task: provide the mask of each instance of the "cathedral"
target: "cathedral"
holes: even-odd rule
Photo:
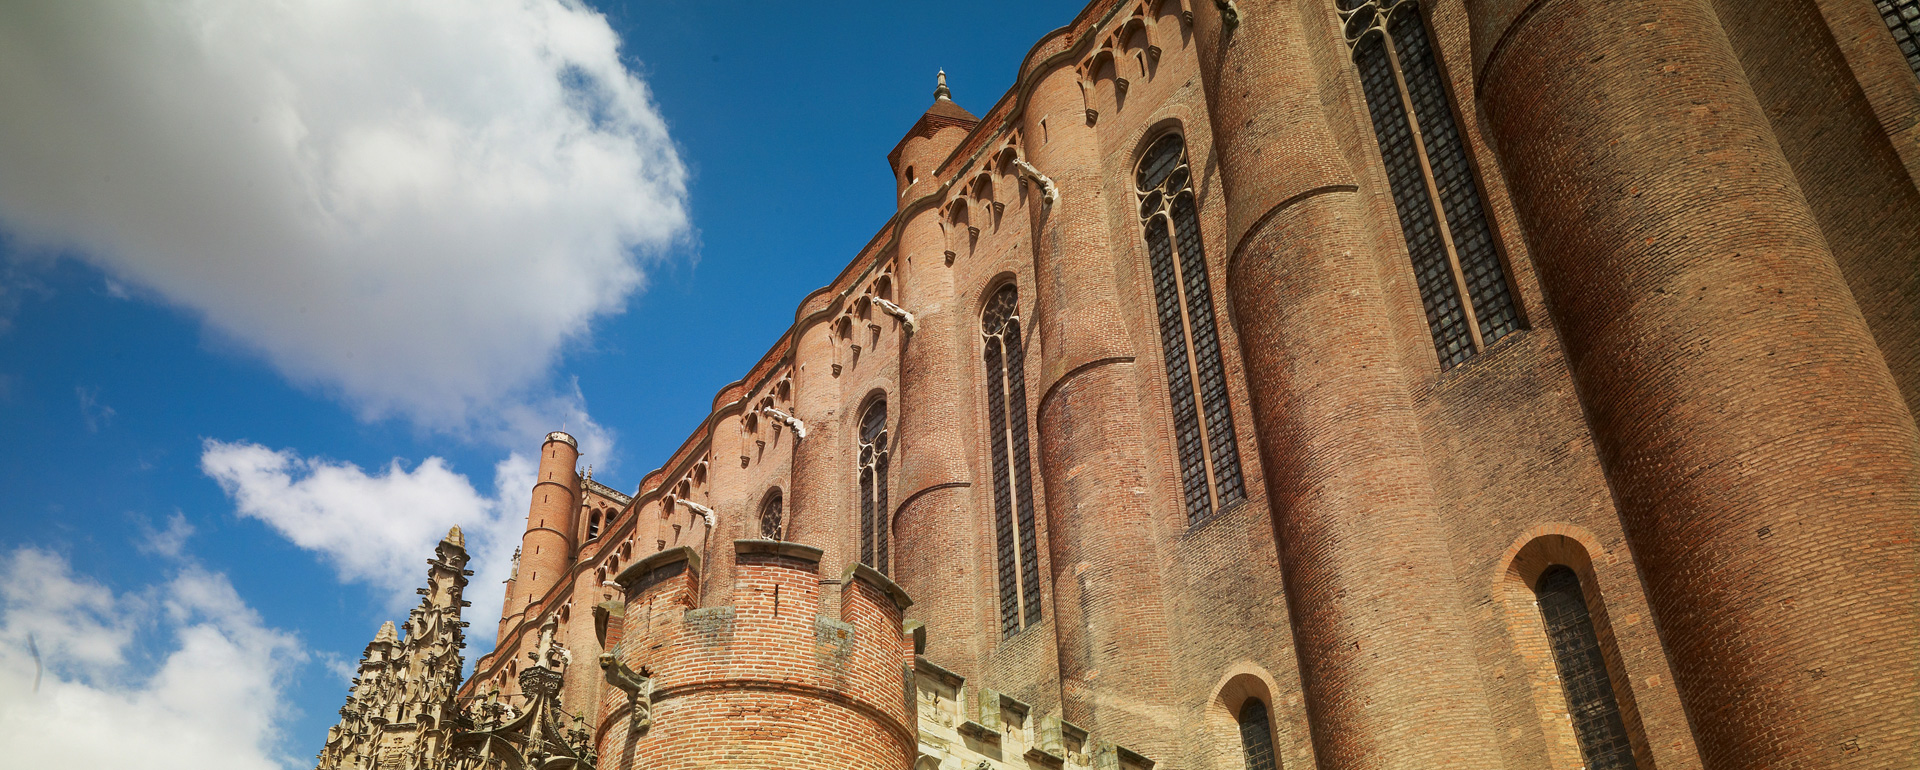
[[[494,648],[461,680],[467,552],[458,529],[440,544],[406,626],[379,629],[319,761],[320,770],[1196,770],[1363,769],[1642,770],[1920,767],[1920,1],[1912,0],[1097,0],[1032,46],[1004,95],[976,115],[939,80],[931,103],[888,155],[899,205],[840,273],[798,301],[791,324],[663,463],[630,492],[595,482],[568,433],[547,435]]]

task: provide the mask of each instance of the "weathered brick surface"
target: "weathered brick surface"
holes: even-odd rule
[[[1911,411],[1920,413],[1920,195],[1828,29],[1814,0],[1771,0],[1764,2],[1716,2],[1716,7],[1730,41],[1854,298],[1883,353]]]
[[[1891,597],[1912,594],[1919,557],[1912,536],[1920,493],[1920,454],[1911,417],[1712,7],[1704,2],[1557,2],[1523,13],[1473,3],[1475,54],[1482,58],[1480,103],[1490,121],[1580,393],[1705,761],[1709,767],[1904,766],[1917,757],[1912,715],[1920,708],[1920,687],[1911,668],[1887,664],[1917,658],[1914,604]]]
[[[1640,768],[1895,767],[1917,765],[1920,454],[1911,415],[1919,87],[1866,2],[1435,0],[1420,7],[1524,328],[1456,367],[1440,369],[1376,138],[1333,2],[1236,1],[1241,24],[1226,34],[1216,3],[1099,0],[1033,46],[1007,95],[974,118],[938,101],[889,154],[900,208],[828,285],[798,300],[793,325],[741,379],[718,390],[711,413],[627,501],[581,483],[567,559],[550,564],[536,488],[531,555],[510,594],[497,652],[479,660],[467,690],[512,679],[550,615],[575,656],[564,689],[567,709],[593,715],[603,766],[909,767],[917,719],[927,766],[1045,767],[1020,752],[1057,747],[1065,768],[1128,767],[1135,749],[1165,768],[1243,768],[1236,713],[1248,697],[1267,701],[1281,766],[1580,768],[1582,758],[1532,587],[1549,565],[1578,575],[1635,760]],[[1163,349],[1132,171],[1148,143],[1174,129],[1185,135],[1247,498],[1197,523],[1186,519]],[[1002,634],[980,314],[993,290],[1018,287],[1038,521],[1042,620]],[[863,408],[888,401],[890,575],[919,601],[904,616],[925,625],[926,662],[965,684],[921,691],[921,715],[905,710],[911,644],[881,583],[840,578],[860,556],[857,442]],[[699,555],[701,569],[632,596],[603,643],[590,621],[606,577],[677,545]],[[660,674],[654,731],[628,736],[624,698],[588,662],[612,644]],[[784,539],[822,550],[814,562],[738,551],[770,489],[785,499]],[[997,727],[967,727],[991,694],[1012,704]],[[1049,176],[1060,198],[1049,206],[1014,158]],[[918,318],[913,334],[872,299],[896,301]],[[803,419],[803,441],[763,407]],[[601,508],[611,514],[593,539],[581,528]]]
[[[631,617],[623,633],[622,660],[636,671],[644,666],[653,673],[650,728],[641,735],[627,734],[629,712],[624,693],[611,693],[602,703],[606,728],[599,752],[608,770],[734,767],[763,768],[904,768],[914,757],[914,716],[909,683],[912,649],[901,630],[902,608],[886,587],[860,575],[846,578],[838,615],[822,613],[818,552],[764,553],[741,549],[735,567],[734,604],[691,607],[698,572],[692,568],[656,585],[631,584],[626,603],[645,623],[636,628]]]

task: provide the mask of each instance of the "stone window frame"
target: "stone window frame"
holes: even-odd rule
[[[1457,100],[1434,47],[1424,0],[1335,0],[1347,48],[1376,139],[1437,356],[1443,371],[1471,360],[1502,339],[1529,327],[1510,262],[1493,222],[1484,190],[1486,183],[1467,145]]]
[[[1148,262],[1169,396],[1181,487],[1189,526],[1198,525],[1246,499],[1247,492],[1232,409],[1232,394],[1221,341],[1219,312],[1214,302],[1211,277],[1198,215],[1199,205],[1184,134],[1178,127],[1157,133],[1142,144],[1135,163],[1133,179]],[[1148,165],[1156,162],[1171,140],[1177,140],[1177,156],[1163,172]]]
[[[1031,457],[1032,441],[1025,378],[1025,345],[1017,279],[997,278],[984,293],[980,311],[982,343],[993,489],[996,578],[1003,636],[1012,636],[1042,620],[1041,582],[1037,538],[1037,509]]]
[[[762,537],[778,541],[784,539],[786,518],[783,493],[780,487],[774,486],[765,493],[758,507],[758,523]],[[770,528],[768,524],[770,517],[773,523]]]
[[[887,400],[883,395],[875,395],[859,411],[855,472],[860,500],[860,561],[883,575],[890,575],[889,498],[888,476],[890,469],[890,455]]]
[[[1653,767],[1651,746],[1639,713],[1638,694],[1634,691],[1595,565],[1609,559],[1595,534],[1567,522],[1538,525],[1521,534],[1509,548],[1492,590],[1501,605],[1513,651],[1520,660],[1547,749],[1548,766],[1554,770],[1588,770],[1591,766],[1573,719],[1572,708],[1535,590],[1542,576],[1557,567],[1567,568],[1576,576],[1623,729],[1631,748],[1631,763],[1607,767]]]

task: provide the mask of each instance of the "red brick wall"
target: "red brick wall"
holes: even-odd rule
[[[1906,766],[1920,760],[1906,723],[1920,710],[1917,651],[1915,527],[1920,460],[1911,419],[1915,203],[1913,134],[1920,90],[1866,4],[1791,0],[1752,4],[1434,0],[1423,9],[1527,329],[1441,372],[1373,134],[1331,1],[1238,0],[1241,27],[1225,36],[1214,3],[1096,1],[1033,47],[1010,90],[971,129],[945,122],[900,144],[894,168],[916,167],[898,211],[837,277],[799,301],[793,326],[740,381],[719,389],[712,412],[542,596],[503,623],[501,651],[482,660],[476,681],[498,675],[547,616],[573,603],[565,638],[582,662],[597,569],[684,544],[701,555],[703,581],[630,599],[627,636],[675,641],[655,733],[633,742],[593,666],[569,671],[567,699],[601,701],[603,764],[791,761],[905,768],[914,752],[898,735],[901,649],[848,647],[843,677],[819,657],[843,621],[856,641],[898,636],[900,618],[869,584],[834,579],[859,553],[855,422],[872,397],[889,400],[893,577],[916,597],[933,662],[1175,768],[1241,768],[1228,709],[1252,692],[1269,699],[1280,760],[1289,767],[1468,766],[1572,770],[1581,763],[1540,638],[1526,571],[1560,558],[1580,574],[1641,767]],[[1162,355],[1131,175],[1141,147],[1167,129],[1186,134],[1248,498],[1196,527],[1185,521]],[[979,316],[987,291],[1010,279],[1020,287],[1044,576],[1041,624],[1001,635]],[[758,503],[776,486],[787,500],[786,538],[822,549],[820,572],[734,550],[733,539],[757,537]],[[1053,207],[1000,162],[1010,152],[1035,163],[1060,189]],[[831,622],[771,617],[765,587],[777,583]],[[779,675],[798,679],[736,695],[686,688],[695,674],[716,683]],[[808,423],[805,441],[753,414],[767,400]],[[688,496],[717,512],[715,529],[666,499],[702,468]],[[882,292],[920,316],[917,334],[861,299]],[[978,237],[940,229],[938,217],[963,200]]]
[[[823,615],[818,552],[789,546],[785,554],[751,551],[769,546],[745,540],[734,569],[734,604],[694,608],[688,602],[697,575],[692,569],[652,587],[634,586],[628,597],[629,615],[623,631],[622,660],[637,672],[644,665],[653,672],[652,727],[642,736],[628,735],[626,694],[611,691],[602,702],[602,766],[612,770],[734,767],[751,768],[905,768],[914,758],[913,715],[905,684],[913,650],[901,632],[901,607],[883,585],[852,575],[845,581],[839,615]]]
[[[1920,657],[1913,604],[1887,594],[1910,596],[1915,582],[1914,511],[1920,508],[1920,452],[1907,408],[1713,8],[1707,2],[1561,2],[1524,14],[1473,3],[1475,55],[1483,59],[1478,98],[1497,143],[1570,366],[1707,767],[1898,766],[1916,758],[1911,716],[1920,706],[1920,682],[1891,661]]]

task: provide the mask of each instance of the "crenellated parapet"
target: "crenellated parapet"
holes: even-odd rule
[[[834,580],[822,574],[820,549],[789,542],[755,539],[736,541],[731,604],[697,607],[702,564],[692,548],[671,548],[638,561],[618,575],[625,601],[597,612],[611,659],[604,663],[610,677],[626,679],[633,687],[610,686],[600,706],[599,753],[601,766],[617,770],[732,767],[898,769],[911,766],[917,744],[912,688],[912,643],[902,631],[903,612],[912,602],[895,583],[864,565],[850,566]]]

